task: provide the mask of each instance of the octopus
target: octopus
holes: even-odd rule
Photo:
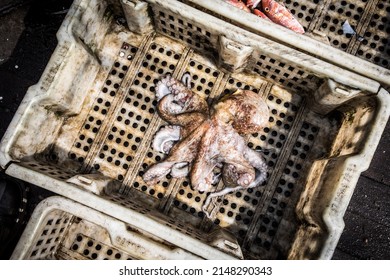
[[[267,164],[260,152],[249,148],[244,136],[258,132],[267,125],[269,118],[269,109],[264,100],[255,92],[247,90],[237,90],[233,93],[224,95],[209,106],[205,98],[191,90],[191,76],[186,72],[180,81],[168,75],[161,79],[156,85],[157,112],[159,116],[169,124],[161,127],[154,137],[152,144],[153,149],[167,155],[166,159],[149,167],[143,175],[143,180],[149,185],[154,185],[169,174],[175,178],[189,177],[192,188],[201,192],[208,192],[209,194],[201,209],[208,215],[206,209],[212,198],[220,196],[242,189],[253,188],[262,184],[267,178]],[[224,189],[212,192],[222,177]]]

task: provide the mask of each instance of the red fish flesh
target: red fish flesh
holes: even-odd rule
[[[271,21],[265,14],[258,9],[256,9],[256,8],[252,10],[253,13],[258,16],[269,21]]]
[[[296,32],[301,34],[305,33],[304,29],[301,24],[297,21],[288,9],[281,4],[273,0],[262,0],[261,2],[262,8],[266,16],[274,22],[281,25],[286,27]]]

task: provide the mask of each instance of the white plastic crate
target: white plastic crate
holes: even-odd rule
[[[343,228],[343,216],[361,172],[367,169],[389,115],[389,96],[378,82],[242,29],[177,1],[113,1],[77,0],[73,4],[58,34],[59,43],[38,84],[29,89],[1,143],[0,163],[10,175],[43,187],[126,223],[146,234],[157,236],[166,242],[202,258],[225,258],[229,257],[254,259],[297,258],[331,258]],[[155,133],[164,123],[155,111],[155,82],[168,73],[179,78],[188,71],[194,81],[191,89],[211,99],[240,88],[254,91],[266,98],[271,114],[268,126],[261,132],[247,137],[249,147],[263,150],[269,166],[268,179],[264,185],[214,199],[208,210],[209,219],[202,210],[202,206],[208,194],[192,190],[187,179],[173,179],[169,176],[154,186],[146,186],[141,177],[146,168],[165,157],[151,148],[150,143]]]
[[[157,236],[151,235],[134,228],[130,225],[68,199],[56,196],[43,200],[36,208],[10,259],[111,259],[115,260],[124,259],[200,259],[200,257],[166,242]],[[224,254],[219,254],[218,258],[225,258]],[[149,222],[145,219],[145,223]]]

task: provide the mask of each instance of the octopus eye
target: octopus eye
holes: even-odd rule
[[[266,7],[264,8],[265,12],[269,12],[269,10],[270,12],[269,7]]]

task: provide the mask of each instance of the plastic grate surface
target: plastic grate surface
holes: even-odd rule
[[[151,211],[151,209],[139,204],[142,198],[140,197],[134,198],[133,200],[129,200],[129,196],[120,195],[116,194],[112,194],[108,199],[129,208],[142,214],[148,215],[150,218],[157,219],[161,222],[165,222],[163,223],[168,226],[202,241],[207,242],[207,234],[194,227],[189,226],[186,222],[164,216],[160,213],[155,211]]]
[[[150,209],[146,208],[143,206],[135,202],[137,201],[136,199],[132,200],[129,200],[129,197],[128,197],[114,193],[109,196],[107,196],[108,199],[116,203],[131,209],[137,211],[137,212],[142,214],[146,214],[150,212]]]
[[[75,238],[71,246],[71,250],[78,253],[84,257],[88,259],[97,260],[131,260],[132,258],[127,254],[111,246],[98,241],[92,238],[79,233]]]
[[[207,242],[207,239],[205,237],[208,235],[203,234],[197,230],[193,228],[186,225],[186,223],[183,223],[179,221],[172,219],[170,219],[164,224],[174,229],[187,235],[191,236],[196,239],[205,242]]]
[[[316,0],[305,0],[298,1],[284,0],[286,1],[280,1],[285,3],[284,4],[298,20],[300,23],[304,28],[306,30],[308,29],[309,25],[313,19],[314,14],[316,13],[318,3],[322,2],[324,1]]]
[[[30,259],[40,259],[53,258],[59,244],[70,222],[71,215],[59,210],[54,210],[45,216],[45,220],[42,222],[43,226],[40,234],[31,250]]]
[[[170,12],[157,6],[154,6],[155,14],[159,16],[155,17],[156,28],[166,35],[171,37],[182,41],[189,45],[196,50],[205,51],[209,53],[214,53],[215,51],[212,42],[214,40],[211,33],[205,30],[205,29],[202,25],[196,24],[183,18],[178,17],[177,15]]]
[[[367,4],[368,0],[361,0],[359,1],[337,1],[333,2],[329,5],[327,13],[325,15],[324,20],[321,26],[320,30],[327,33],[328,37],[330,38],[330,42],[333,47],[339,48],[346,51],[348,47],[353,36],[348,34],[343,34],[342,26],[347,19],[349,24],[353,27],[355,31],[359,23],[362,19],[362,16]]]
[[[307,29],[310,24],[310,29],[318,30],[325,33],[329,39],[331,45],[334,47],[350,53],[388,69],[390,68],[390,50],[389,45],[390,27],[389,23],[390,7],[390,2],[386,0],[357,0],[339,1],[327,0],[299,1],[283,0],[284,3],[298,19],[303,26]],[[356,35],[343,34],[342,25],[347,21],[357,33]],[[314,13],[318,16],[313,17]]]
[[[380,0],[377,5],[375,9],[370,22],[364,35],[364,39],[359,46],[358,50],[356,54],[358,56],[386,68],[390,68],[390,2],[387,0]]]
[[[149,125],[154,114],[156,102],[154,96],[154,84],[159,76],[174,70],[180,55],[175,54],[171,51],[167,50],[156,44],[153,44],[147,53],[135,79],[129,89],[124,103],[122,105],[111,128],[111,130],[99,154],[99,158],[103,161],[97,160],[95,164],[104,165],[106,169],[117,170],[117,179],[122,181],[131,161],[134,157]],[[128,127],[133,127],[132,133],[128,133]]]
[[[308,92],[313,91],[319,87],[322,82],[320,78],[310,74],[296,66],[292,65],[283,61],[274,59],[261,54],[256,62],[254,66],[252,66],[252,71],[262,76],[280,84],[296,92],[301,92],[303,91]]]
[[[205,216],[202,210],[201,210],[203,203],[207,197],[206,193],[202,192],[196,191],[192,189],[188,180],[183,180],[181,183],[173,201],[173,206],[177,208],[187,212],[194,216],[196,218],[201,219]],[[199,220],[194,223],[194,225],[198,224]]]
[[[330,0],[318,1],[299,1],[283,0],[284,3],[299,20],[304,27],[308,27],[308,21],[313,22],[309,28],[317,30],[325,33],[329,39],[331,46],[353,54],[364,59],[386,68],[390,69],[390,52],[389,45],[390,27],[389,22],[390,6],[390,2],[386,0],[361,0],[355,1],[351,0],[336,1]],[[357,33],[357,35],[343,34],[342,25],[347,21]],[[313,13],[317,13],[318,17],[313,17]],[[320,22],[315,18],[321,18]],[[325,7],[320,10],[322,6]]]
[[[194,59],[191,59],[189,63],[186,68],[186,72],[190,74],[192,79],[191,83],[191,87],[193,91],[197,93],[206,98],[210,95],[213,89],[217,79],[221,72],[217,70]]]
[[[294,217],[286,217],[285,212],[286,208],[296,204],[297,195],[292,195],[297,192],[301,193],[303,185],[299,178],[305,177],[308,171],[307,167],[309,162],[307,156],[311,149],[318,132],[318,127],[305,122],[300,129],[299,135],[292,150],[282,174],[270,199],[265,203],[259,216],[258,230],[254,242],[250,248],[251,252],[255,252],[260,255],[267,257],[274,257],[268,254],[272,246],[273,254],[282,248],[278,242],[286,242],[292,235],[288,234],[294,232],[295,228],[293,223],[282,223],[283,219],[294,219]],[[288,251],[281,252],[286,256]],[[275,238],[277,234],[283,237]]]
[[[68,171],[61,168],[53,163],[34,160],[30,160],[32,161],[22,161],[21,165],[38,172],[46,175],[52,178],[60,180],[67,180],[77,174],[76,172],[72,171]]]
[[[118,54],[117,59],[114,63],[98,95],[80,132],[79,133],[79,138],[74,142],[74,146],[68,155],[72,159],[77,159],[81,164],[85,159],[105,119],[117,94],[121,84],[129,68],[129,66],[137,50],[137,48],[126,43],[124,43],[121,48]]]

